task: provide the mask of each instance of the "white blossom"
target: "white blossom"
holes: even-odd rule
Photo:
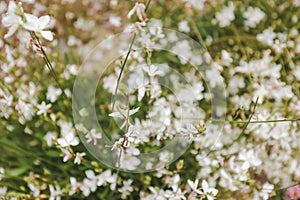
[[[50,196],[49,200],[60,200],[61,198],[62,190],[61,192],[60,186],[56,186],[54,189],[54,186],[50,184],[49,187],[50,192]]]
[[[61,138],[58,138],[57,141],[58,143],[61,147],[76,146],[79,144],[79,139],[76,137],[74,133],[71,132],[65,135]]]
[[[60,96],[62,93],[61,89],[53,87],[51,84],[48,88],[47,92],[46,97],[49,101],[53,103],[54,102],[57,100],[58,96]]]
[[[211,187],[210,188],[208,184],[204,179],[202,182],[202,188],[203,192],[200,193],[206,195],[206,196],[208,200],[212,200],[216,199],[214,197],[217,195],[218,191],[217,189]]]
[[[146,17],[145,10],[146,8],[144,4],[142,3],[136,3],[134,7],[130,10],[127,16],[127,18],[131,18],[132,15],[136,12],[137,15],[141,22],[143,22],[147,20],[147,15]]]
[[[18,8],[21,12],[22,11],[22,7],[21,6],[17,6],[15,2],[13,1],[9,1],[8,10],[7,14],[2,18],[2,23],[4,27],[8,27],[9,29],[8,34],[7,32],[4,36],[4,38],[7,38],[13,35],[21,24],[23,24],[23,22],[21,16],[20,17],[17,13]]]
[[[272,28],[267,28],[269,29],[265,29],[261,34],[258,34],[256,38],[257,38],[257,40],[267,45],[270,45],[270,47],[273,43],[276,36],[276,35],[273,30]]]
[[[245,25],[250,27],[255,28],[260,21],[265,17],[265,13],[258,8],[257,7],[253,8],[254,7],[248,7],[248,8],[244,14],[242,15],[246,18]]]
[[[186,32],[186,33],[190,32],[190,28],[186,20],[181,21],[178,25],[178,30],[182,32]]]
[[[229,25],[230,25],[231,21],[233,21],[235,19],[234,10],[235,8],[233,2],[230,2],[229,1],[228,6],[222,8],[222,10],[220,12],[216,13],[216,18],[219,23],[220,28],[221,27],[225,27]]]
[[[37,111],[37,115],[42,115],[46,116],[48,112],[48,111],[51,107],[52,105],[51,104],[47,104],[43,101],[41,104],[37,105],[37,108],[40,110]]]
[[[75,159],[74,160],[74,164],[76,164],[80,165],[82,160],[83,160],[83,156],[87,155],[86,154],[85,152],[79,153],[80,152],[76,152]]]
[[[44,29],[49,29],[50,21],[51,20],[50,16],[46,15],[39,18],[34,15],[25,13],[26,21],[23,25],[24,28],[30,31],[33,31],[40,35],[47,40],[52,41],[53,39],[53,33],[50,31]]]
[[[49,147],[53,145],[53,141],[57,139],[57,135],[55,133],[48,131],[44,137],[45,141],[46,139],[47,144]]]

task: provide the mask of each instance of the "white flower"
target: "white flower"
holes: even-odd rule
[[[209,83],[212,88],[216,88],[215,87],[222,84],[223,82],[223,78],[220,73],[218,69],[219,68],[214,65],[212,65],[211,69],[207,69],[205,73],[206,77],[209,81]]]
[[[0,196],[5,196],[7,192],[7,187],[0,187]]]
[[[79,144],[79,140],[75,135],[75,134],[71,132],[72,133],[69,133],[64,136],[62,137],[64,138],[58,138],[57,141],[61,147],[74,146],[78,145]]]
[[[4,172],[5,174],[4,168],[0,167],[0,182],[4,176]]]
[[[202,193],[198,188],[199,179],[196,179],[194,182],[189,179],[187,181],[189,186],[190,186],[193,191],[199,194],[203,194]]]
[[[52,146],[53,142],[53,139],[54,141],[57,137],[55,133],[54,135],[54,133],[49,131],[49,133],[48,131],[44,137],[45,141],[46,139],[47,144],[49,147]]]
[[[107,90],[112,94],[114,94],[117,84],[117,76],[115,74],[111,74],[111,75],[104,77],[103,82],[103,88]]]
[[[162,76],[164,75],[164,72],[158,69],[158,66],[156,65],[151,64],[150,66],[143,66],[143,70],[148,73],[149,76],[152,77],[157,76],[155,75]]]
[[[233,60],[230,55],[226,50],[222,50],[221,53],[222,64],[226,66],[229,66],[233,61]]]
[[[300,65],[298,66],[296,66],[295,70],[294,68],[294,73],[293,73],[297,80],[300,81]]]
[[[65,149],[61,149],[64,155],[63,162],[65,162],[69,160],[69,159],[73,157],[73,156],[69,150]]]
[[[248,170],[251,166],[256,167],[262,164],[262,162],[258,157],[257,155],[256,157],[254,150],[252,149],[248,150],[250,151],[243,150],[240,152],[238,158],[243,161],[245,162],[243,163],[242,167],[244,170]]]
[[[80,186],[80,182],[79,184],[76,179],[77,178],[71,177],[70,178],[71,189],[69,191],[69,195],[73,195],[77,190]]]
[[[247,11],[245,12],[243,16],[246,18],[245,25],[250,27],[255,28],[258,23],[264,18],[265,14],[265,13],[258,8],[248,7]]]
[[[131,179],[127,180],[123,180],[123,187],[118,189],[118,190],[122,195],[123,199],[124,198],[130,194],[133,190],[133,187],[131,185],[133,181],[134,180]]]
[[[269,28],[264,30],[263,33],[259,34],[256,36],[257,40],[263,43],[271,46],[272,45],[273,45],[274,40],[276,36],[276,33],[274,33],[272,27]]]
[[[117,148],[118,148],[122,149],[122,145],[124,140],[124,138],[120,138],[119,140],[115,141],[114,145],[112,146],[111,151],[112,151]],[[124,144],[125,146],[125,143]]]
[[[186,32],[186,33],[190,32],[190,28],[186,20],[181,21],[178,25],[178,30],[182,32]]]
[[[172,47],[171,52],[177,55],[178,55],[179,58],[181,63],[184,64],[185,64],[193,57],[193,53],[190,45],[188,41],[187,40],[183,40],[183,41],[176,42],[175,46]]]
[[[51,107],[51,104],[49,104],[45,105],[47,104],[43,101],[41,104],[37,105],[38,110],[39,109],[37,113],[37,115],[41,115],[42,113],[45,117],[46,116],[48,111]]]
[[[49,200],[59,200],[61,199],[60,195],[62,194],[60,187],[61,186],[56,186],[54,189],[54,186],[50,184],[49,187],[50,192],[50,196]]]
[[[137,15],[141,22],[145,22],[147,19],[147,17],[145,13],[145,8],[146,8],[144,4],[142,3],[136,3],[134,7],[130,10],[127,16],[128,18],[132,18],[130,17],[136,12]]]
[[[138,91],[138,101],[141,101],[144,96],[146,91],[146,87],[147,87],[149,83],[148,78],[145,78],[142,68],[144,67],[143,65],[140,69],[139,67],[138,69],[135,73],[131,73],[128,80],[127,79],[128,88],[128,92],[130,93],[134,93],[137,89]]]
[[[88,116],[88,112],[86,108],[83,108],[79,110],[79,114],[81,117],[85,117]]]
[[[168,163],[170,161],[171,155],[168,151],[164,151],[160,153],[159,156],[159,160],[164,163]]]
[[[7,38],[11,36],[15,33],[19,26],[19,25],[23,23],[22,19],[18,14],[17,16],[17,11],[18,7],[14,1],[10,1],[8,6],[8,10],[7,14],[3,17],[2,22],[3,26],[5,27],[9,27],[9,29],[8,33],[4,35],[4,38]],[[22,9],[21,7],[18,9]]]
[[[137,157],[122,153],[121,156],[120,161],[120,165],[119,167],[123,169],[131,170],[135,170],[136,168],[141,162]],[[118,163],[117,164],[118,166]]]
[[[155,36],[157,38],[164,38],[165,36],[165,35],[162,29],[161,25],[159,26],[160,25],[155,25],[152,27],[153,26],[149,27],[149,31],[151,35]],[[145,45],[147,49],[150,49],[151,45],[152,47],[156,44],[154,43],[149,38],[149,41],[148,39],[146,43],[145,41]],[[159,24],[158,22],[157,24]]]
[[[263,184],[261,192],[260,191],[260,196],[261,196],[263,200],[265,200],[269,199],[269,194],[272,193],[273,189],[274,189],[274,185],[271,184],[267,182]]]
[[[19,99],[17,105],[15,107],[19,114],[27,120],[31,120],[33,115],[34,115],[34,110],[31,104],[28,104]]]
[[[203,192],[200,193],[206,195],[207,199],[210,200],[214,200],[214,197],[217,195],[218,191],[217,189],[211,187],[210,188],[208,184],[204,179],[202,182],[202,188]]]
[[[83,160],[83,156],[87,155],[86,154],[85,152],[81,153],[77,152],[74,160],[74,164],[76,164],[80,165],[82,160]]]
[[[80,190],[83,192],[84,196],[89,196],[90,192],[95,192],[97,188],[97,183],[100,178],[100,175],[96,176],[94,172],[91,170],[86,170],[85,173],[87,177],[87,178],[84,179],[82,185],[80,186]]]
[[[295,6],[300,6],[300,0],[293,0],[294,7]]]
[[[20,0],[23,2],[31,4],[35,3],[35,0]]]
[[[92,130],[88,132],[85,136],[87,139],[87,143],[91,142],[92,140],[93,142],[94,146],[95,145],[97,144],[97,140],[102,138],[102,134],[100,133],[96,133],[98,132],[94,129],[92,129]]]
[[[48,90],[46,96],[47,99],[51,101],[49,102],[53,102],[52,103],[56,101],[58,96],[62,94],[61,88],[60,90],[58,87],[58,89],[54,87],[51,85],[48,87]]]
[[[202,10],[204,7],[204,5],[207,0],[180,0],[186,3],[186,5],[194,8],[198,10]]]
[[[52,32],[48,30],[43,30],[49,28],[51,18],[47,15],[39,18],[33,15],[25,13],[26,21],[23,25],[24,28],[30,31],[33,31],[40,35],[47,40],[51,41],[53,40],[53,36]]]
[[[61,118],[60,121],[59,119],[57,123],[60,127],[61,135],[64,137],[68,134],[70,133],[75,134],[75,131],[73,127],[72,123],[64,121]]]
[[[33,193],[33,195],[34,197],[38,197],[40,193],[40,189],[37,187],[32,183],[28,183],[28,185],[27,185],[29,188]]]
[[[139,108],[138,106],[137,108],[129,110],[129,111],[124,109],[120,109],[120,111],[118,112],[114,112],[108,115],[111,117],[116,118],[127,118],[127,114],[128,112],[128,116],[134,115],[134,114],[138,112]]]
[[[216,14],[216,18],[219,23],[220,28],[221,27],[225,27],[229,25],[231,21],[233,21],[235,19],[234,10],[235,8],[233,2],[229,2],[227,7],[223,7],[221,11],[217,13]]]
[[[102,174],[98,175],[97,186],[101,186],[106,183],[107,183],[107,182],[111,184],[111,189],[114,189],[116,185],[117,177],[117,175],[116,174],[112,174],[111,170],[107,169],[109,170],[105,170]]]
[[[112,26],[119,27],[121,26],[121,17],[112,15],[109,17],[109,22]]]
[[[175,192],[173,200],[178,200],[183,199],[181,200],[186,200],[186,199],[185,195],[186,191],[182,191],[181,188],[179,188],[175,189],[177,190],[173,189],[174,194]]]
[[[111,117],[116,118],[121,118],[125,119],[124,123],[121,125],[120,129],[121,129],[125,126],[126,122],[127,119],[128,121],[129,116],[133,115],[138,112],[139,108],[138,106],[137,108],[128,110],[126,109],[122,109],[120,108],[118,112],[114,112],[108,115]]]

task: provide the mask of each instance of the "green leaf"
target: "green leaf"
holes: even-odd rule
[[[8,170],[7,175],[9,176],[16,177],[14,176],[19,176],[28,170],[25,168],[14,168],[16,169],[12,169]]]

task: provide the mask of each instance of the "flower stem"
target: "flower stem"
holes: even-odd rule
[[[116,87],[114,93],[113,99],[112,110],[114,110],[115,102],[116,101],[115,98],[117,94],[117,92],[120,82],[125,66],[129,56],[134,42],[136,38],[136,33],[134,33],[131,43],[127,52],[126,56],[122,65],[121,68],[117,81]],[[148,0],[146,4],[145,13],[149,7],[151,0]]]
[[[117,81],[116,87],[114,93],[113,99],[112,110],[114,110],[114,108],[116,100],[115,98],[117,94],[117,92],[121,78],[125,67],[127,61],[130,54],[131,50],[132,47],[136,37],[136,33],[134,33],[133,38],[132,40],[126,56],[121,68]]]
[[[67,97],[64,91],[64,90],[58,80],[58,76],[57,76],[51,63],[43,47],[42,46],[38,37],[33,31],[31,31],[29,32],[32,38],[32,39],[37,41],[42,54],[43,54],[43,58],[45,63],[51,74],[55,80],[58,86],[62,91],[62,94],[64,98],[68,98]]]

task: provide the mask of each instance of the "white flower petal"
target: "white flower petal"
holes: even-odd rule
[[[7,34],[4,35],[4,38],[7,38],[11,36],[15,33],[18,28],[18,25],[15,25],[11,26]]]
[[[50,25],[50,20],[51,20],[50,16],[46,15],[47,16],[43,16],[38,19],[38,26],[40,30],[42,30],[46,28],[48,28],[49,23]]]
[[[138,107],[129,111],[129,116],[133,115],[139,111],[137,110],[141,109]]]
[[[24,28],[31,31],[38,31],[38,18],[36,16],[29,14],[25,13],[26,21],[23,25]]]
[[[60,138],[58,139],[57,140],[57,141],[61,147],[64,147],[69,146],[69,145],[65,139],[64,138]]]
[[[43,38],[47,40],[52,41],[53,39],[53,35],[51,31],[42,31],[40,32]]]
[[[202,188],[205,194],[206,193],[207,193],[209,189],[209,187],[208,183],[204,180],[202,182]]]
[[[16,11],[17,6],[15,2],[14,1],[10,1],[8,7],[8,13],[12,13]]]
[[[214,200],[214,197],[210,195],[208,195],[206,196],[208,200]]]
[[[79,140],[76,136],[73,140],[72,138],[72,142],[71,140],[70,145],[75,146],[77,146],[79,144]]]
[[[2,22],[3,26],[5,27],[14,26],[12,25],[17,25],[20,19],[20,17],[16,15],[12,14],[14,15],[7,15],[3,17]]]
[[[95,173],[91,170],[87,170],[86,172],[85,170],[85,173],[87,177],[87,178],[92,179],[96,178],[95,177]]]
[[[118,112],[114,112],[108,115],[111,117],[116,118],[123,118],[123,116]]]
[[[129,12],[127,16],[128,19],[131,18],[131,17],[134,13],[136,9],[136,6],[133,7],[135,8],[132,8]]]
[[[146,89],[143,85],[143,87],[138,88],[138,101],[141,101],[145,94],[146,90]]]

